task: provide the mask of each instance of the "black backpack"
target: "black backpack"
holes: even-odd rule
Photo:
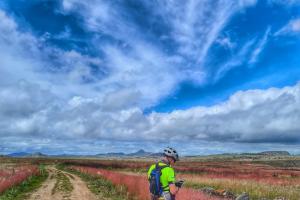
[[[157,197],[160,197],[162,195],[163,189],[160,181],[161,171],[163,168],[168,167],[167,165],[163,166],[159,166],[159,164],[157,163],[154,169],[151,171],[149,180],[150,184],[149,189],[151,194]]]

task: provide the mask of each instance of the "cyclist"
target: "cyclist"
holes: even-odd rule
[[[175,182],[175,173],[173,168],[172,167],[179,159],[178,153],[175,149],[168,147],[164,149],[163,158],[163,159],[157,163],[152,165],[151,166],[148,171],[148,179],[150,183],[150,186],[151,200],[156,200],[160,199],[167,200],[175,200],[175,197],[180,188],[183,183],[183,181],[177,182]],[[153,174],[154,170],[158,169],[159,168],[160,173],[159,177],[160,192],[155,194],[153,187],[156,188],[153,185],[155,181],[152,181],[154,176]]]

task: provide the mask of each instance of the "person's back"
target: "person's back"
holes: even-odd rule
[[[160,188],[160,194],[155,195],[153,191],[149,191],[153,194],[151,194],[151,199],[154,200],[160,199],[169,200],[174,200],[176,194],[178,190],[179,189],[175,187],[175,174],[174,170],[171,166],[178,160],[178,155],[176,151],[174,149],[170,148],[166,148],[164,151],[164,157],[161,162],[160,160],[159,162],[152,165],[150,167],[148,171],[148,179],[150,183],[150,190],[152,189],[151,188],[154,183],[151,183],[151,179],[154,177],[153,172],[157,172],[154,170],[158,170],[160,173],[159,178]]]

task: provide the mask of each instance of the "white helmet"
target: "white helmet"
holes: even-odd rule
[[[177,151],[174,149],[170,147],[168,147],[164,149],[164,155],[170,157],[172,157],[175,161],[179,161],[179,157]]]

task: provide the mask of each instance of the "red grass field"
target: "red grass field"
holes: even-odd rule
[[[254,164],[250,162],[245,162],[232,161],[228,162],[180,162],[174,167],[176,172],[183,174],[199,175],[208,177],[209,178],[223,178],[234,179],[251,180],[273,184],[284,184],[291,181],[299,181],[300,177],[300,168],[285,168],[273,167],[269,165],[263,164]],[[77,164],[90,167],[94,167],[98,168],[122,170],[133,171],[140,171],[145,172],[152,163],[148,162],[132,161],[123,162],[115,161],[106,161],[92,161],[88,163],[89,164],[80,162],[76,163],[72,162],[72,164]]]
[[[25,180],[29,177],[33,175],[38,175],[39,173],[38,167],[36,166],[26,166],[22,167],[12,167],[5,169],[0,169],[0,193],[1,193],[10,188],[14,186],[19,184]]]
[[[276,160],[276,165],[267,160],[262,162],[239,160],[184,160],[179,162],[174,166],[176,173],[176,178],[185,180],[184,188],[181,189],[178,195],[178,199],[183,200],[187,199],[194,200],[221,199],[221,193],[213,194],[212,198],[199,191],[208,187],[212,188],[217,192],[222,191],[231,192],[235,197],[244,192],[249,194],[251,199],[255,200],[266,199],[275,199],[300,200],[300,170],[298,161],[293,158],[289,160]],[[116,186],[123,185],[128,189],[128,195],[134,196],[138,199],[145,200],[149,198],[148,183],[146,176],[146,172],[151,164],[155,163],[155,161],[136,160],[120,160],[72,159],[33,159],[29,160],[20,159],[14,165],[14,167],[0,169],[0,193],[6,189],[21,182],[31,175],[38,173],[37,168],[31,165],[40,164],[47,164],[51,165],[61,163],[67,166],[72,166],[73,168],[82,172],[97,176],[101,176],[109,180]],[[23,167],[15,167],[17,166],[25,166]]]
[[[71,168],[79,171],[83,173],[86,173],[91,175],[102,176],[109,180],[115,185],[122,185],[126,186],[127,189],[130,194],[133,195],[139,199],[144,199],[142,200],[150,199],[149,197],[148,182],[144,176],[140,176],[130,175],[113,171],[106,170],[89,167],[85,167],[73,166]],[[182,188],[184,189],[181,189],[177,196],[178,199],[183,200],[217,200],[220,198],[217,198],[209,197],[202,193],[192,189],[188,189]]]
[[[202,199],[208,198],[198,191],[202,188],[207,187],[211,187],[218,191],[228,191],[232,192],[236,195],[246,192],[250,194],[251,199],[260,199],[262,198],[273,199],[281,197],[292,200],[300,200],[300,195],[299,191],[300,183],[300,168],[295,167],[291,168],[287,167],[276,167],[269,165],[256,163],[248,161],[192,161],[194,162],[181,161],[174,167],[177,174],[177,178],[186,180],[185,189],[181,190],[179,195],[180,199],[185,199],[190,194],[196,197],[186,199]],[[110,180],[115,184],[126,185],[133,194],[137,187],[144,191],[142,193],[148,193],[148,184],[145,175],[148,168],[153,162],[134,161],[102,160],[87,162],[77,161],[68,163],[74,166],[80,166],[84,168],[77,169],[85,170],[89,169],[88,173],[96,174],[100,174]],[[137,179],[140,186],[132,185]],[[115,177],[123,177],[120,180]],[[121,181],[126,179],[126,183]],[[145,199],[145,195],[144,197],[139,199]],[[197,195],[202,197],[198,198]]]

